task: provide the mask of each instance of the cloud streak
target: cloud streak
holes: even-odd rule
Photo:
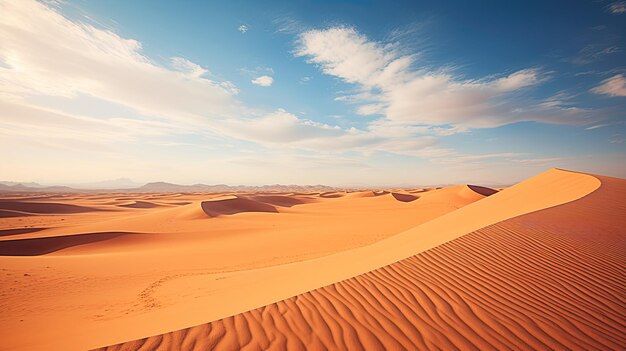
[[[615,14],[621,14],[626,13],[626,2],[622,1],[617,1],[617,2],[610,3],[608,7],[609,11]]]
[[[621,97],[626,96],[626,77],[622,74],[618,74],[604,80],[596,87],[591,90],[593,92],[597,94],[602,94],[614,97]]]

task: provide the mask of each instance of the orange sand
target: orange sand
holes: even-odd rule
[[[211,323],[106,348],[107,350],[204,349],[322,350],[331,349],[370,350],[424,349],[465,350],[621,350],[626,344],[626,240],[623,227],[623,216],[626,210],[626,180],[601,177],[603,187],[583,199],[560,206],[506,220],[471,233],[435,248],[382,268],[266,306]]]
[[[344,291],[303,306],[289,307],[295,318],[279,325],[280,318],[263,313],[254,323],[240,325],[263,306],[269,311],[292,300],[331,288],[315,289],[354,277],[335,286],[361,280],[365,290],[371,285],[362,278],[393,267],[477,235],[461,236],[491,225],[510,223],[511,218],[573,201],[577,205],[588,193],[599,194],[600,181],[593,176],[557,170],[552,170],[498,193],[482,187],[458,186],[436,190],[412,189],[404,191],[307,194],[172,194],[49,196],[33,199],[3,199],[1,210],[12,215],[0,219],[0,309],[0,327],[6,349],[87,349],[160,334],[212,321],[216,322],[159,337],[147,339],[149,348],[164,339],[173,347],[222,345],[226,348],[238,347],[248,339],[262,347],[268,332],[292,346],[358,347],[394,346],[362,335],[381,332],[362,323],[374,323],[379,317],[375,308],[391,309],[398,297],[417,301],[403,291],[422,281],[412,274],[388,281],[366,300],[373,306],[351,300],[356,297]],[[424,335],[424,328],[436,329],[426,318],[405,316],[405,321],[382,324],[389,335],[385,340],[397,339],[393,331],[411,328]],[[428,348],[445,347],[441,330],[420,337]],[[463,300],[453,294],[443,296],[437,311]],[[471,247],[448,253],[449,259],[474,255]],[[623,314],[623,300],[613,299],[615,305],[607,310]],[[353,332],[322,341],[321,334],[332,335],[353,328]],[[616,235],[608,243],[623,246],[622,236]],[[625,335],[609,323],[602,328],[613,328],[613,337]],[[435,292],[445,288],[442,281],[433,280]],[[598,213],[590,227],[607,220]],[[485,306],[498,301],[485,292]],[[330,306],[339,306],[338,298],[348,309],[326,310]],[[480,281],[482,271],[465,270]],[[458,307],[444,313],[450,318],[462,309]],[[476,288],[488,291],[493,288],[483,282]],[[501,319],[499,330],[514,323]],[[618,202],[617,214],[624,214],[623,203]],[[463,313],[459,319],[474,329]],[[418,267],[427,273],[434,268]],[[229,320],[238,324],[235,332]],[[495,243],[506,248],[509,242]],[[424,292],[429,300],[433,293]],[[250,312],[219,321],[246,311]],[[40,203],[29,208],[29,202]]]

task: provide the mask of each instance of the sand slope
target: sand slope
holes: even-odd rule
[[[110,347],[109,350],[200,349],[229,350],[233,349],[316,350],[332,349],[369,350],[409,349],[512,350],[524,349],[585,350],[621,350],[626,344],[626,235],[623,228],[626,211],[626,180],[599,177],[603,184],[598,190],[579,200],[496,223],[406,259],[341,282],[307,292],[279,302],[207,324]],[[576,186],[576,177],[553,172],[552,176]],[[543,177],[544,186],[552,183]]]

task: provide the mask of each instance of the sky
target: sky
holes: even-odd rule
[[[165,181],[183,184],[323,184],[335,186],[406,186],[465,183],[508,185],[554,167],[626,178],[626,1],[319,1],[174,1],[0,0],[0,180],[33,181],[45,184],[73,184],[128,177],[137,182]]]

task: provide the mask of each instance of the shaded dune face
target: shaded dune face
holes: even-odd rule
[[[576,201],[509,219],[473,232],[427,251],[376,270],[263,307],[210,323],[105,348],[109,350],[203,349],[230,350],[234,349],[315,350],[333,349],[370,350],[428,349],[461,350],[623,350],[626,340],[626,236],[623,228],[626,209],[626,180],[598,177],[603,183],[598,190]]]
[[[40,231],[47,229],[48,228],[18,228],[16,229],[4,229],[0,230],[0,237],[5,236],[17,235],[22,234],[32,233]]]
[[[120,207],[131,208],[153,208],[158,207],[161,205],[150,202],[144,201],[136,201],[130,204],[117,205]]]
[[[336,192],[327,192],[319,194],[320,197],[325,198],[337,198],[345,196],[345,194]]]
[[[89,233],[49,237],[7,240],[0,241],[0,256],[30,256],[43,255],[68,248],[112,239],[133,233],[117,232],[104,232],[100,233]]]
[[[403,202],[411,202],[415,200],[419,199],[419,197],[414,195],[398,193],[391,193],[392,196],[397,200]]]
[[[30,214],[63,214],[82,213],[96,211],[100,211],[100,209],[89,207],[69,204],[59,203],[33,202],[9,201],[0,201],[0,210],[9,212],[18,211],[15,213],[24,212]]]
[[[302,197],[278,195],[256,195],[254,196],[238,196],[204,201],[200,204],[204,213],[210,217],[215,217],[221,215],[230,215],[247,212],[265,212],[278,213],[277,207],[291,207],[312,202],[314,201],[306,197]]]
[[[0,218],[4,218],[21,217],[33,216],[33,214],[29,213],[22,212],[16,211],[4,210],[0,210]]]
[[[473,191],[484,196],[489,196],[494,194],[498,192],[497,190],[486,187],[474,185],[467,185],[467,187],[471,189]]]
[[[305,199],[291,196],[269,195],[259,195],[257,196],[253,196],[249,198],[253,200],[271,205],[283,207],[291,207],[297,205],[304,204],[310,202]]]
[[[207,201],[203,201],[201,204],[202,209],[207,216],[214,217],[221,215],[230,215],[245,212],[272,212],[277,213],[278,211],[275,206],[243,197],[232,197],[234,198],[219,199]]]

